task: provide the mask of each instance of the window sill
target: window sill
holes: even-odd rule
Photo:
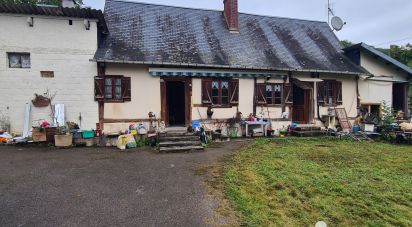
[[[104,100],[104,103],[123,103],[126,101],[122,100]]]
[[[257,104],[257,106],[262,107],[282,107],[282,104]]]
[[[218,109],[220,108],[224,109],[222,108],[232,108],[238,106],[238,104],[224,105],[218,105],[202,104],[194,104],[193,107],[207,107],[211,106],[210,107]]]

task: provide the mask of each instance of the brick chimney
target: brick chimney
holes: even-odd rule
[[[231,33],[238,33],[239,31],[238,12],[238,0],[225,0],[223,1],[224,5],[224,14],[227,24],[228,28]]]

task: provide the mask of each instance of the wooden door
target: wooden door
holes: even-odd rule
[[[305,124],[309,123],[310,98],[311,90],[307,89],[303,89],[299,87],[295,86],[294,87],[294,94],[293,96],[294,98],[292,114],[292,121],[301,124]]]
[[[186,126],[190,125],[191,123],[191,114],[192,112],[191,107],[192,85],[192,78],[175,78],[171,77],[173,78],[162,78],[160,83],[161,95],[161,113],[162,121],[164,121],[166,125],[166,126],[170,126],[168,109],[167,96],[168,90],[167,86],[167,82],[172,81],[177,81],[182,82],[184,83],[185,97],[184,96],[185,102],[184,112],[185,114],[185,122]]]

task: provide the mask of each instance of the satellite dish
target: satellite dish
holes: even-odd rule
[[[342,30],[343,26],[347,23],[343,22],[343,21],[340,17],[336,16],[334,16],[333,18],[332,16],[331,22],[332,28],[337,31],[338,31]]]

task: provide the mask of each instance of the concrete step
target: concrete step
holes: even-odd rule
[[[172,136],[160,137],[160,142],[173,141],[198,141],[200,140],[198,136],[194,136],[192,135],[190,136]]]
[[[170,132],[160,133],[160,137],[171,137],[186,136],[193,136],[193,133],[189,133],[185,131],[183,132]]]
[[[293,129],[295,130],[293,131],[321,131],[321,127],[317,126],[299,126],[299,125]]]
[[[160,147],[159,153],[178,153],[182,152],[197,151],[202,151],[205,149],[201,146],[174,146],[170,147]]]
[[[187,146],[199,146],[201,145],[201,141],[199,140],[197,141],[172,141],[164,142],[160,142],[159,146],[162,147],[170,147]]]
[[[292,135],[294,136],[301,137],[309,137],[324,136],[326,132],[318,130],[320,131],[292,131]]]

